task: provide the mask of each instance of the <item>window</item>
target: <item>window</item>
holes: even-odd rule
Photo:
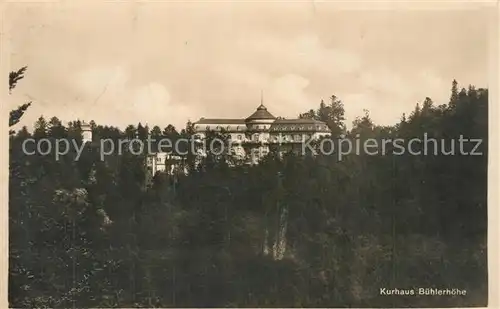
[[[242,135],[238,134],[240,135],[237,135],[237,139],[239,140],[242,140]]]
[[[296,135],[295,136],[295,141],[300,141],[301,140],[301,136],[298,134]]]

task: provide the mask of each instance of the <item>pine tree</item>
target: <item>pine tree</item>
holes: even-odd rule
[[[48,125],[44,117],[42,116],[40,116],[36,122],[34,128],[35,126],[34,134],[35,138],[41,138],[46,136],[48,132]]]
[[[431,98],[427,97],[426,97],[423,103],[422,109],[422,113],[425,115],[427,115],[431,110],[433,106],[433,102]]]
[[[49,120],[48,127],[48,132],[49,136],[56,138],[62,138],[66,136],[66,130],[62,124],[62,123],[57,117],[53,117]]]
[[[137,126],[137,137],[142,140],[146,140],[149,133],[149,130],[140,123]]]
[[[451,107],[455,106],[458,100],[458,82],[454,79],[452,82],[451,94],[449,103],[450,107]]]

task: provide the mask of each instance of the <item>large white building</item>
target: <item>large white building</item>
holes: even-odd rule
[[[329,136],[331,132],[327,125],[323,122],[312,119],[290,119],[278,118],[272,115],[261,102],[256,111],[246,118],[238,119],[226,119],[202,118],[193,124],[195,132],[195,139],[199,141],[203,141],[209,131],[218,132],[224,134],[231,142],[233,154],[249,164],[257,164],[261,158],[265,157],[271,150],[275,149],[282,153],[302,148],[302,144],[310,139],[318,139],[324,136]],[[153,174],[159,171],[170,172],[172,167],[168,167],[177,157],[168,155],[164,153],[158,153],[148,158],[148,167]],[[202,152],[198,154],[202,156],[206,154]]]

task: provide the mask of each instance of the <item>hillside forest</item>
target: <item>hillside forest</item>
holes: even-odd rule
[[[77,161],[74,150],[56,161],[54,155],[27,155],[21,148],[26,138],[73,139],[81,143],[81,122],[74,121],[64,124],[60,119],[40,117],[32,130],[12,126],[10,134],[9,197],[9,302],[11,307],[47,308],[100,307],[454,307],[487,305],[487,212],[488,90],[471,86],[461,90],[453,80],[449,101],[439,106],[427,97],[392,126],[379,126],[372,121],[368,112],[355,120],[350,128],[346,129],[343,101],[333,95],[299,116],[325,121],[335,136],[409,139],[427,134],[433,138],[458,141],[459,136],[482,139],[481,156],[459,155],[349,155],[340,160],[335,155],[299,156],[291,153],[281,157],[272,152],[258,165],[229,167],[224,157],[210,155],[197,166],[191,152],[183,161],[190,173],[148,175],[144,156],[126,152],[99,160],[99,145],[90,144]],[[130,125],[124,129],[91,122],[94,138],[145,138],[149,135],[169,138],[190,137],[193,133],[192,122],[184,128]],[[380,288],[416,288],[459,288],[467,291],[466,296],[381,296]]]

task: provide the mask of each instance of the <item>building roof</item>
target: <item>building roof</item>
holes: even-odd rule
[[[330,132],[330,130],[324,122],[313,119],[278,119],[271,124],[270,130],[271,132],[276,131],[282,132],[291,131],[303,131],[326,132]]]
[[[243,124],[244,126],[245,122],[245,119],[213,119],[199,118],[201,119],[194,123],[195,124]]]
[[[297,119],[276,119],[276,121],[272,124],[326,124],[323,122],[318,120],[306,118],[300,119],[301,118]]]
[[[247,118],[246,117],[247,122],[249,120],[268,119],[274,119],[277,117],[275,117],[269,112],[268,112],[266,107],[262,104],[261,104],[253,114]]]

